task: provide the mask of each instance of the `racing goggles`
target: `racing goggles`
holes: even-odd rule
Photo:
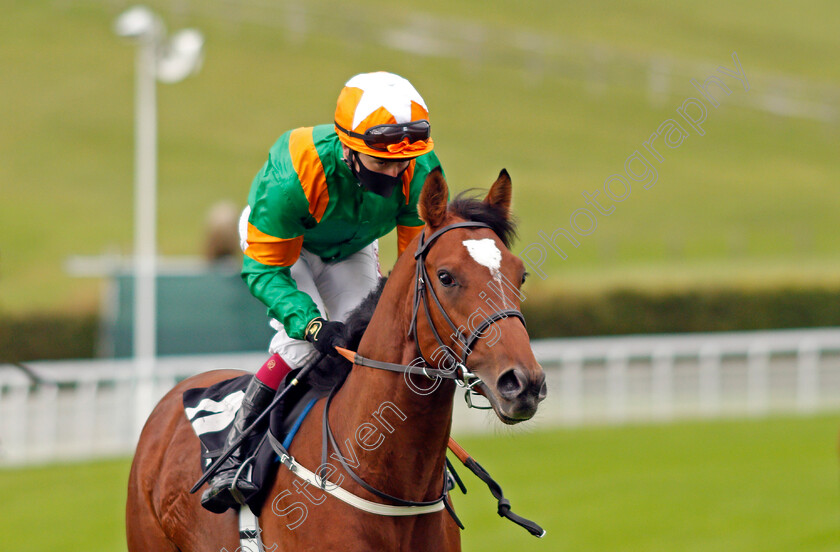
[[[410,143],[421,141],[428,141],[430,137],[430,124],[428,120],[420,120],[407,123],[385,124],[376,125],[367,129],[363,134],[353,132],[342,127],[336,122],[335,126],[349,136],[363,140],[366,146],[372,149],[380,151],[389,151],[387,146],[398,144],[407,138]]]

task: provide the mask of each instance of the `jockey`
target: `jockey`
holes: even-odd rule
[[[270,150],[268,160],[255,178],[239,226],[244,257],[242,275],[252,293],[266,305],[276,334],[268,349],[272,355],[251,379],[226,441],[228,447],[270,402],[290,370],[303,367],[319,353],[336,355],[335,346],[345,346],[343,320],[379,282],[378,239],[396,228],[399,254],[424,226],[417,213],[417,203],[426,174],[441,165],[433,151],[428,111],[423,99],[407,80],[395,74],[378,72],[355,75],[346,83],[339,96],[333,124],[294,129],[282,135]],[[202,496],[202,506],[216,514],[238,505],[230,486],[235,485],[245,497],[257,490],[251,481],[235,475],[244,458],[237,450],[221,467]]]

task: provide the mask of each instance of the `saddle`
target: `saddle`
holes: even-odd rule
[[[259,489],[245,500],[255,515],[259,516],[267,493],[271,486],[279,466],[277,455],[271,445],[271,439],[281,443],[290,441],[297,429],[316,400],[328,394],[328,390],[302,383],[291,389],[280,405],[269,414],[267,424],[263,424],[241,444],[244,469],[248,470],[249,478]],[[235,378],[222,381],[205,388],[195,388],[185,391],[182,396],[185,413],[201,443],[200,465],[203,473],[223,453],[226,437],[252,375],[246,374]],[[287,376],[286,383],[296,376],[299,370],[295,370]]]

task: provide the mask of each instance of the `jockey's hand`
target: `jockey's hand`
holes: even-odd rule
[[[346,347],[345,332],[345,325],[341,322],[328,321],[319,317],[312,320],[307,324],[304,335],[306,340],[312,343],[316,350],[323,354],[335,356],[339,354],[335,349],[334,346]]]

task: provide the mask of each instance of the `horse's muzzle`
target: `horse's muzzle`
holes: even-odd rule
[[[547,390],[544,373],[541,369],[537,371],[527,371],[519,366],[503,372],[496,381],[496,388],[500,399],[499,410],[500,418],[504,423],[513,424],[530,419],[536,412],[539,403],[546,398]]]

